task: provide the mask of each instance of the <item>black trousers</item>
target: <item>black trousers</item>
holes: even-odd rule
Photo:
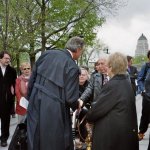
[[[11,104],[10,108],[11,106],[10,110],[10,114],[13,115],[15,114],[15,98],[14,96],[10,102],[11,102],[10,106]]]
[[[1,141],[7,141],[8,137],[9,137],[9,133],[10,121],[10,114],[6,114],[4,115],[0,115],[1,123],[1,139],[0,137]]]
[[[142,113],[140,123],[139,129],[141,133],[145,133],[147,131],[149,123],[150,123],[150,97],[145,94],[143,96],[142,111]],[[148,149],[146,150],[150,150],[150,137],[149,135],[149,140]]]
[[[150,150],[150,134],[149,136],[149,140],[148,149],[146,150]]]

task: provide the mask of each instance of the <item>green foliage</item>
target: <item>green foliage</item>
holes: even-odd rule
[[[144,64],[142,63],[147,61],[147,57],[142,55],[140,56],[136,56],[133,60],[133,64],[139,65],[137,64]]]
[[[26,52],[22,52],[22,54],[21,52],[19,56],[20,62],[20,64],[24,62],[29,62],[30,64],[29,54]]]
[[[106,0],[101,1],[101,0],[94,1],[82,0],[53,0],[49,1],[29,0],[22,0],[24,1],[19,0],[1,0],[0,7],[0,16],[2,19],[2,29],[0,39],[0,48],[6,44],[7,44],[7,49],[13,52],[15,57],[15,55],[18,56],[23,52],[27,52],[32,60],[30,61],[35,61],[35,56],[37,52],[57,47],[63,49],[66,42],[70,36],[82,35],[85,40],[87,45],[92,45],[94,40],[96,36],[96,32],[95,28],[101,26],[105,21],[103,13],[107,10],[109,11],[114,9],[118,4],[119,0],[109,0],[109,2]],[[8,2],[8,11],[6,8],[6,1]]]

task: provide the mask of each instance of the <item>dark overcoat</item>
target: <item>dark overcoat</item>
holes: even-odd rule
[[[6,115],[10,115],[11,112],[10,112],[12,108],[11,108],[13,104],[13,100],[15,95],[16,94],[12,93],[14,91],[11,91],[11,86],[12,86],[14,90],[15,88],[15,81],[17,77],[17,74],[15,69],[8,65],[6,68],[4,76],[3,77],[2,71],[0,66],[0,115],[4,116]]]
[[[100,94],[97,102],[96,102],[88,113],[88,121],[93,122],[94,124],[93,133],[92,146],[92,150],[137,150],[139,149],[138,142],[137,119],[135,103],[135,97],[129,80],[127,76],[125,75],[116,75],[106,84],[103,87]]]
[[[103,75],[100,73],[95,73],[93,74],[92,74],[90,79],[88,85],[85,90],[80,97],[80,99],[84,101],[84,103],[86,103],[90,101],[88,100],[96,101],[97,99],[97,97],[99,94],[103,85]]]
[[[136,93],[137,89],[135,80],[137,79],[138,72],[136,67],[134,66],[130,66],[127,71],[128,71],[130,78],[132,87],[134,91],[134,92],[136,96]]]
[[[71,107],[74,111],[77,107],[78,103],[77,101],[79,97],[79,69],[75,62],[72,58],[70,53],[66,50],[51,50],[44,53],[43,54],[36,63],[31,76],[31,80],[29,82],[29,92],[27,98],[29,100],[29,104],[27,114],[27,122],[28,144],[28,150],[73,150],[73,142],[71,128],[71,124],[70,109]]]

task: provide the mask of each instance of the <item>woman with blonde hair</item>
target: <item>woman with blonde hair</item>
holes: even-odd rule
[[[18,123],[20,123],[25,117],[26,113],[26,109],[21,106],[20,105],[20,100],[21,98],[25,98],[27,96],[27,92],[28,82],[30,77],[31,71],[31,67],[30,63],[27,62],[21,63],[20,67],[21,73],[21,74],[16,80],[16,84],[15,89],[17,101],[16,104],[16,114],[18,114]]]
[[[93,123],[94,124],[92,142],[92,149],[95,150],[139,150],[138,138],[137,119],[136,109],[135,102],[135,98],[134,93],[131,86],[130,80],[126,72],[127,68],[127,61],[126,57],[121,53],[117,52],[110,55],[107,62],[108,72],[109,77],[110,75],[110,79],[108,83],[104,85],[98,98],[96,102],[89,111],[87,115],[87,117],[88,121]]]

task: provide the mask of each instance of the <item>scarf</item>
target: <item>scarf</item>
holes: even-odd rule
[[[20,91],[22,96],[26,97],[27,93],[28,82],[29,80],[29,76],[27,77],[23,75],[22,74],[19,78],[20,80]]]

